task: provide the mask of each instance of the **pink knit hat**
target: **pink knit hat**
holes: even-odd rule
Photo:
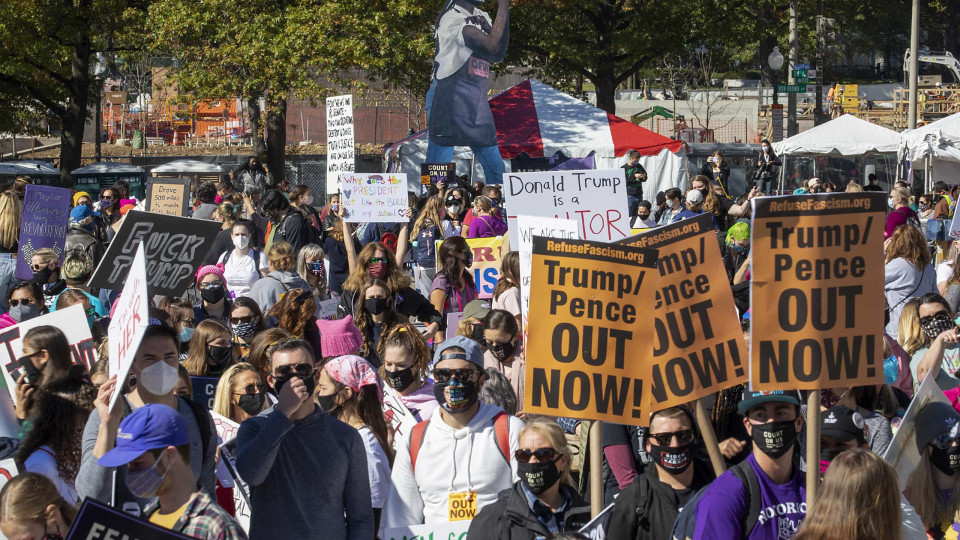
[[[202,279],[209,274],[214,274],[218,276],[224,282],[224,267],[220,262],[216,265],[211,265],[201,266],[198,270],[196,276],[196,282],[199,284]]]
[[[326,358],[357,354],[363,343],[362,335],[353,322],[352,316],[348,315],[343,319],[337,320],[317,320],[316,324],[321,336],[321,357]]]

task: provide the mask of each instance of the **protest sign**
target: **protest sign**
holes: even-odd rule
[[[530,286],[532,258],[532,244],[534,236],[567,239],[579,239],[578,225],[572,220],[520,215],[516,219],[517,225],[516,229],[517,235],[511,234],[511,240],[517,242],[519,257],[519,264],[521,299],[521,311],[524,336],[524,344],[526,342],[530,296]]]
[[[883,231],[887,206],[884,194],[867,192],[754,198],[752,229],[750,382],[752,390],[818,389],[883,384],[882,338],[885,305],[884,284]]]
[[[112,508],[92,498],[87,497],[83,502],[66,537],[66,540],[118,540],[125,539],[148,540],[188,540],[189,537]]]
[[[647,388],[653,411],[686,403],[747,381],[746,347],[710,213],[648,231],[617,243],[631,246],[658,249],[658,279],[654,306],[654,321],[655,335],[650,379]]]
[[[502,262],[502,237],[491,237],[489,238],[477,238],[465,239],[473,254],[473,263],[469,269],[473,274],[474,282],[479,293],[478,298],[487,299],[492,298],[493,292],[500,277],[500,269]],[[436,241],[436,250],[437,258],[442,241]],[[440,268],[440,262],[438,257],[436,266]]]
[[[52,248],[58,255],[58,263],[62,261],[62,254],[69,223],[69,215],[71,208],[71,190],[63,188],[33,185],[27,184],[23,204],[23,211],[20,225],[19,250],[15,272],[15,278],[29,280],[33,275],[30,265],[33,254],[43,248]]]
[[[418,421],[415,415],[419,410],[415,409],[412,411],[402,402],[398,394],[391,389],[385,388],[383,394],[383,412],[385,421],[390,426],[394,433],[393,446],[396,451],[404,448],[403,442],[409,434]]]
[[[624,169],[611,170],[558,171],[504,174],[504,198],[509,202],[511,214],[570,219],[576,222],[582,239],[609,242],[627,237],[630,229]],[[512,216],[508,221],[511,240],[518,236],[516,219]]]
[[[470,519],[462,521],[444,522],[420,525],[413,525],[409,526],[385,529],[381,538],[387,540],[467,540],[467,532],[471,523]]]
[[[330,298],[332,299],[321,301],[318,304],[316,318],[330,320],[336,319],[337,313],[338,313],[339,299],[335,298]]]
[[[445,339],[450,339],[457,335],[457,327],[459,323],[462,318],[462,312],[449,312],[446,317],[446,325]]]
[[[218,445],[221,450],[221,459],[218,464],[217,473],[218,478],[226,488],[228,484],[234,488],[233,495],[236,512],[235,517],[245,531],[249,532],[250,509],[249,500],[249,486],[240,479],[236,471],[235,452],[235,440],[239,428],[239,424],[211,410],[210,412],[218,438]],[[230,478],[228,483],[220,473],[225,469]],[[222,448],[227,444],[231,446],[226,449]]]
[[[901,492],[906,488],[907,480],[920,463],[920,455],[917,449],[915,435],[916,426],[915,419],[917,412],[926,405],[933,402],[941,402],[949,405],[950,401],[937,384],[936,379],[937,370],[931,370],[917,390],[907,410],[904,415],[896,432],[883,457],[897,472]]]
[[[613,511],[615,505],[611,503],[587,523],[576,531],[591,540],[604,540],[607,536],[607,530],[609,527],[609,523],[612,517]]]
[[[150,294],[178,297],[195,284],[195,272],[212,245],[222,226],[221,222],[163,215],[130,210],[93,275],[88,285],[96,288],[119,289],[124,284],[136,250],[141,244],[144,249]]]
[[[960,219],[957,217],[960,216],[960,213],[955,213],[951,222],[948,238],[960,238]]]
[[[166,215],[177,216],[187,216],[189,210],[191,178],[152,178],[148,184],[145,202],[145,209],[149,212]]]
[[[82,304],[75,305],[26,321],[18,325],[0,330],[0,363],[3,367],[3,380],[12,400],[16,401],[15,384],[21,373],[20,359],[23,353],[22,339],[31,329],[41,326],[52,326],[61,330],[65,336],[70,347],[74,363],[85,366],[90,371],[97,360],[96,346],[93,340]],[[0,407],[0,418],[4,415]]]
[[[657,282],[657,250],[578,240],[561,240],[533,237],[533,264],[530,311],[538,315],[529,320],[529,340],[527,344],[524,412],[646,426],[648,400],[643,399],[643,381],[649,377],[654,331],[652,306]]]
[[[117,375],[119,385],[125,380],[136,355],[137,349],[149,323],[149,305],[144,250],[143,245],[138,245],[126,282],[116,303],[108,330],[109,364],[109,375]],[[109,403],[112,410],[122,392],[114,392]]]
[[[407,182],[405,173],[345,173],[340,175],[341,203],[347,211],[345,221],[362,223],[375,222],[407,222],[406,212],[408,208]]]
[[[214,377],[191,376],[191,383],[193,390],[193,399],[195,402],[206,406],[208,410],[213,409],[214,400],[216,394],[216,390],[219,379]]]
[[[421,163],[421,184],[424,186],[435,186],[439,183],[444,183],[448,186],[452,186],[456,184],[455,163],[452,162],[448,163]]]
[[[327,157],[326,190],[328,194],[337,193],[338,187],[338,179],[341,173],[352,173],[355,169],[354,125],[352,95],[345,95],[326,98]]]

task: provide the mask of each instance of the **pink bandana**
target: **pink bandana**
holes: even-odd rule
[[[374,385],[377,389],[378,397],[381,403],[383,402],[383,382],[372,365],[366,360],[361,357],[353,355],[347,355],[334,358],[325,364],[324,368],[333,379],[350,388],[355,392],[359,392],[363,386]]]

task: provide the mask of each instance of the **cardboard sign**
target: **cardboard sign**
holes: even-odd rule
[[[340,175],[341,201],[347,212],[346,221],[359,223],[380,222],[396,223],[409,221],[405,214],[408,207],[407,182],[405,173],[346,173]]]
[[[139,245],[137,249],[123,289],[116,303],[108,330],[109,364],[109,375],[118,375],[118,381],[125,381],[134,359],[141,340],[149,323],[149,298],[143,245]],[[110,409],[112,410],[122,392],[117,391],[111,396]]]
[[[122,539],[153,540],[187,540],[191,538],[181,534],[134,517],[124,512],[114,509],[91,498],[87,498],[83,502],[65,540],[118,540]]]
[[[702,215],[655,229],[619,242],[625,245],[658,249],[658,281],[654,306],[654,321],[655,335],[648,395],[654,411],[686,403],[747,381],[747,349],[742,334],[735,305],[710,215]]]
[[[881,384],[883,380],[882,339],[885,306],[884,285],[883,231],[885,222],[886,198],[884,194],[865,192],[755,198],[753,202],[752,228],[750,381],[752,390],[818,389]]]
[[[421,163],[421,184],[424,186],[435,186],[439,183],[444,183],[448,186],[453,186],[456,182],[455,167],[455,163],[452,162],[448,163]]]
[[[518,235],[511,234],[511,241],[516,241],[518,246],[521,299],[521,313],[525,344],[527,341],[528,315],[529,311],[531,271],[532,265],[532,245],[534,236],[567,239],[579,239],[578,225],[573,220],[559,219],[521,215],[516,217]]]
[[[43,248],[52,248],[58,255],[58,263],[62,261],[62,254],[69,223],[69,215],[72,203],[70,189],[27,184],[25,193],[22,217],[20,225],[19,251],[15,273],[15,278],[29,280],[33,275],[30,265],[33,254]]]
[[[916,444],[915,432],[916,428],[915,419],[917,412],[929,403],[938,401],[949,405],[950,401],[936,383],[937,370],[931,370],[917,390],[907,410],[904,415],[896,432],[883,457],[886,461],[896,469],[901,492],[906,488],[907,480],[917,467],[920,461],[920,457]]]
[[[220,222],[163,215],[140,211],[130,210],[93,275],[88,285],[96,288],[119,289],[124,284],[136,250],[140,245],[144,246],[149,287],[151,294],[178,297],[195,284],[195,272],[212,245],[222,226]]]
[[[653,305],[656,282],[657,250],[578,240],[556,240],[534,236],[531,301],[530,310],[538,315],[529,320],[529,340],[527,344],[524,412],[612,422],[633,425],[646,425],[648,405],[643,398],[643,381],[649,377],[654,334]]]
[[[570,219],[576,222],[581,238],[594,241],[609,242],[627,237],[630,229],[624,169],[611,170],[559,171],[504,174],[504,196],[509,203],[511,214]],[[510,238],[517,238],[517,220],[511,217],[508,221]]]
[[[152,178],[148,184],[145,202],[145,209],[150,212],[160,214],[174,216],[187,216],[189,210],[191,178]]]
[[[216,389],[219,381],[217,377],[211,377],[191,376],[191,383],[193,390],[193,400],[197,403],[205,405],[208,410],[212,410],[216,393]]]
[[[472,521],[464,521],[444,522],[421,525],[414,525],[410,526],[385,529],[381,538],[384,540],[438,540],[442,539],[459,540],[467,540],[467,532]]]
[[[0,330],[0,363],[3,367],[3,380],[12,400],[16,403],[15,388],[16,381],[21,375],[21,365],[19,360],[23,354],[23,345],[22,338],[29,330],[41,326],[53,326],[61,330],[69,343],[74,363],[85,366],[89,371],[97,361],[96,345],[93,340],[82,304],[75,305],[26,321],[18,325]],[[0,410],[0,417],[4,416]]]
[[[338,186],[337,181],[341,173],[352,173],[355,169],[354,129],[352,95],[346,95],[326,98],[327,155],[326,190],[328,194],[337,193]]]

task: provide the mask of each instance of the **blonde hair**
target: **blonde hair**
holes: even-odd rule
[[[832,460],[826,473],[815,503],[809,509],[794,540],[872,540],[880,538],[887,540],[901,540],[902,534],[900,504],[897,473],[894,468],[877,455],[865,449],[858,448],[845,451]],[[928,525],[924,519],[925,526],[940,526],[940,521]]]
[[[90,276],[93,270],[93,264],[89,257],[84,253],[80,252],[75,253],[71,252],[64,261],[61,268],[61,273],[65,280],[73,282],[85,282]]]
[[[910,195],[910,192],[906,188],[902,187],[893,187],[890,191],[890,193],[900,199],[903,204],[913,205],[914,201],[914,197]]]
[[[220,415],[235,421],[231,400],[233,394],[235,390],[233,385],[238,375],[245,371],[250,371],[255,373],[262,379],[260,372],[250,363],[243,362],[230,366],[221,376],[217,385],[212,411]]]
[[[919,350],[928,346],[929,341],[922,329],[919,320],[918,310],[920,303],[920,298],[912,298],[904,304],[899,320],[898,326],[897,341],[910,357]]]
[[[0,491],[0,522],[29,521],[41,524],[45,529],[47,518],[47,509],[51,504],[58,508],[66,526],[70,527],[76,515],[76,509],[62,497],[54,483],[47,477],[38,473],[30,472],[23,472],[6,483]],[[67,530],[60,533],[65,535]]]
[[[289,271],[293,269],[294,263],[294,255],[292,246],[288,243],[283,241],[273,243],[267,253],[268,263],[272,266],[274,270],[283,271]]]
[[[59,255],[54,249],[50,248],[41,248],[33,253],[32,257],[40,257],[41,261],[43,261],[43,264],[48,264],[51,262],[59,262]]]
[[[22,215],[22,204],[19,198],[13,192],[5,191],[0,196],[0,247],[11,249],[15,246],[19,240],[20,226]]]
[[[564,432],[556,422],[543,417],[535,417],[527,422],[518,434],[518,441],[522,438],[527,431],[535,431],[550,442],[550,446],[559,453],[568,457],[566,467],[560,471],[560,482],[572,487],[576,487],[572,479],[570,472],[572,464],[572,456]]]
[[[851,180],[847,185],[844,192],[864,192],[863,188],[860,184],[853,180]]]
[[[930,529],[938,527],[947,519],[954,523],[960,522],[960,475],[955,475],[953,493],[945,506],[941,504],[939,491],[935,483],[932,466],[925,447],[920,454],[920,460],[916,468],[908,478],[904,495],[919,515],[925,528]]]
[[[493,208],[492,200],[488,197],[482,195],[474,198],[473,204],[476,208],[478,206],[482,212],[487,213],[491,212]]]
[[[432,197],[428,199],[415,222],[411,234],[411,238],[416,238],[423,228],[436,225],[440,228],[441,224],[440,212],[443,208],[443,199],[436,197]]]
[[[218,215],[222,218],[225,228],[230,229],[236,224],[238,216],[236,208],[232,202],[223,202],[218,206],[217,211]]]
[[[191,376],[208,376],[207,352],[208,346],[208,342],[222,336],[226,336],[229,340],[232,336],[231,331],[222,323],[214,319],[206,319],[198,324],[194,334],[189,343],[187,359],[181,362]]]

